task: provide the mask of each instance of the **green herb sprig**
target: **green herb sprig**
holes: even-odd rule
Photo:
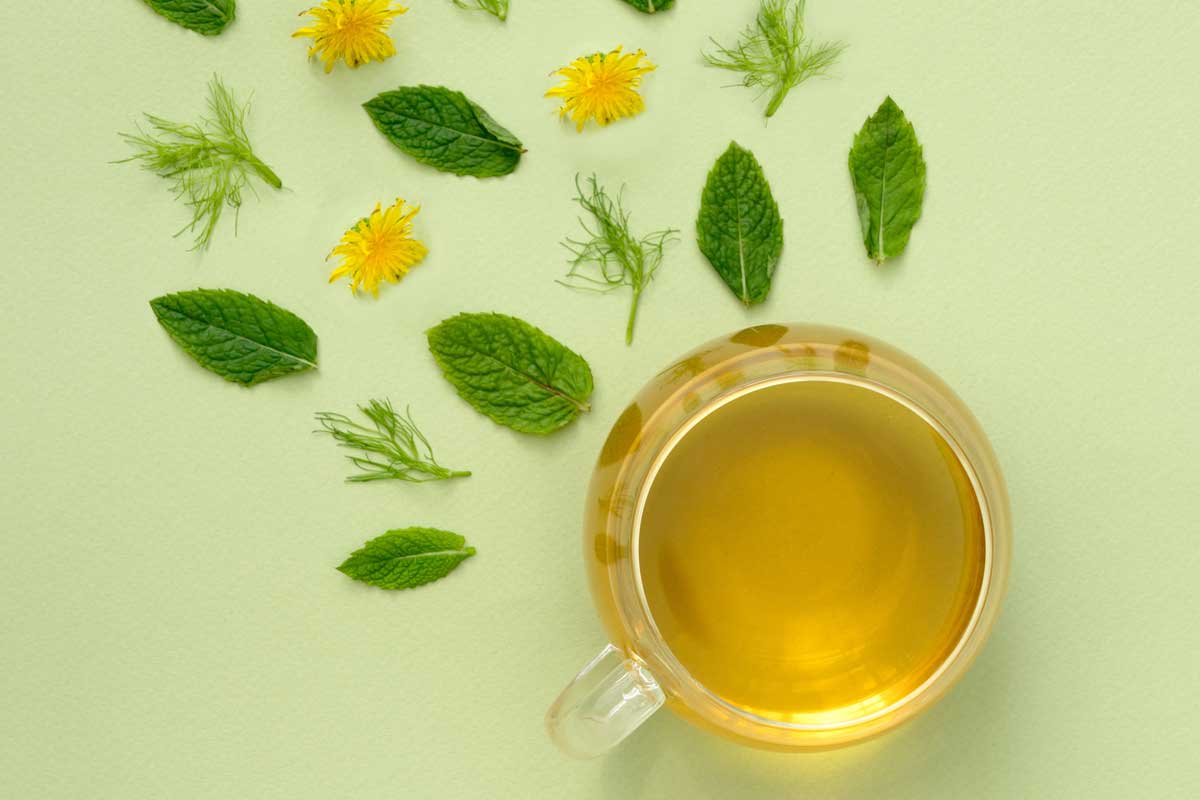
[[[245,120],[250,104],[239,105],[234,95],[215,75],[209,84],[208,115],[198,124],[177,123],[150,114],[144,115],[150,130],[119,134],[135,151],[134,155],[117,163],[136,161],[144,168],[170,181],[174,195],[192,210],[192,220],[174,235],[189,231],[195,234],[194,249],[207,249],[225,206],[234,209],[235,219],[242,203],[242,191],[250,186],[250,176],[255,175],[275,189],[282,188],[281,178],[254,154],[245,127]]]
[[[575,289],[605,293],[627,286],[631,289],[632,297],[626,332],[626,344],[632,344],[641,295],[654,276],[662,261],[666,244],[678,238],[676,229],[663,229],[638,238],[630,231],[630,214],[624,207],[622,193],[612,198],[593,175],[582,186],[578,175],[576,179],[576,201],[594,220],[590,223],[581,218],[579,222],[587,237],[580,239],[567,238],[563,243],[572,255],[570,272],[559,283]]]
[[[762,0],[754,24],[747,27],[736,45],[727,47],[712,39],[717,51],[703,55],[709,65],[743,74],[742,85],[772,94],[764,114],[768,118],[774,115],[791,89],[813,76],[824,74],[846,47],[840,42],[824,42],[818,45],[806,39],[804,22],[805,0]]]
[[[315,416],[323,432],[332,436],[341,447],[361,451],[362,455],[350,455],[346,458],[359,469],[359,473],[347,477],[347,482],[360,483],[389,479],[418,483],[470,476],[472,472],[445,468],[438,463],[429,442],[417,427],[408,410],[402,415],[395,411],[389,400],[371,400],[364,406],[359,406],[359,410],[371,423],[370,427],[358,423],[343,414],[331,412],[319,412]]]
[[[468,10],[472,10],[483,11],[494,16],[501,21],[505,21],[509,10],[509,0],[451,0],[457,7]]]

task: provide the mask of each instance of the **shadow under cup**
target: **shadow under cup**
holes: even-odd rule
[[[894,348],[849,331],[806,325],[765,325],[709,342],[656,376],[618,419],[601,453],[589,492],[584,534],[590,586],[611,644],[568,686],[546,717],[552,737],[568,754],[594,756],[622,739],[664,702],[689,721],[746,744],[780,750],[826,749],[878,735],[930,705],[960,677],[981,646],[998,612],[1008,569],[1010,537],[1007,496],[996,460],[981,429],[962,402],[929,370]]]

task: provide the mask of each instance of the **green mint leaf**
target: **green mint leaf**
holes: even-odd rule
[[[864,241],[868,256],[880,264],[888,258],[899,256],[907,245],[912,228],[920,217],[926,181],[926,164],[913,127],[897,104],[888,96],[874,115],[868,118],[855,138],[849,154],[849,164]]]
[[[582,411],[591,410],[587,402],[593,390],[593,377],[587,362],[580,356],[534,326],[513,317],[493,313],[457,314],[427,332],[430,350],[446,378],[457,390],[460,396],[480,412],[500,424],[525,433],[548,434],[568,424]]]
[[[509,0],[451,0],[455,5],[462,9],[471,10],[483,11],[492,15],[502,21],[506,20],[509,9]]]
[[[208,290],[200,289],[161,296],[149,302],[158,320],[174,341],[203,367],[230,381],[248,386],[293,373],[315,368],[317,357],[317,336],[305,322],[293,313],[254,296],[230,290]]]
[[[236,0],[144,0],[147,6],[163,17],[186,28],[207,36],[214,36],[219,34],[234,20],[236,11]]]
[[[703,191],[697,229],[699,247],[722,279],[746,306],[762,303],[769,293],[772,277],[783,247],[783,222],[763,171],[752,153],[732,141],[729,147],[712,168]]]
[[[442,87],[417,86],[400,88],[380,94],[363,105],[376,126],[392,144],[418,161],[445,172],[478,177],[491,177],[509,174],[516,168],[524,149],[520,141],[482,109],[459,92]]]
[[[393,530],[367,542],[364,547],[354,552],[337,569],[353,579],[385,589],[395,590],[412,588],[436,581],[446,576],[476,552],[475,547],[466,546],[464,537],[454,533],[432,528],[413,527]]]
[[[652,14],[664,10],[671,8],[674,4],[674,0],[622,0],[628,5],[644,13]]]

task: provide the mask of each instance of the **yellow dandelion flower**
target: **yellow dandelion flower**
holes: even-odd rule
[[[378,297],[379,284],[384,280],[396,284],[427,255],[428,249],[419,241],[412,237],[412,218],[421,210],[415,206],[406,210],[404,200],[399,198],[385,212],[378,203],[369,217],[362,219],[346,232],[338,246],[333,249],[327,258],[340,257],[342,263],[331,273],[330,284],[345,276],[349,278],[352,291],[357,292],[360,287]]]
[[[405,13],[408,9],[398,5],[392,9],[392,0],[325,0],[321,4],[301,13],[315,18],[312,24],[293,33],[293,38],[309,38],[313,41],[308,53],[310,58],[319,56],[325,65],[325,72],[329,73],[338,59],[342,59],[351,69],[373,60],[382,61],[396,54],[395,46],[387,31],[395,17]]]
[[[622,46],[606,54],[598,53],[577,59],[551,74],[565,78],[562,84],[546,92],[546,97],[561,97],[564,103],[559,110],[559,117],[569,117],[576,123],[577,131],[582,131],[587,120],[592,117],[602,127],[617,119],[635,115],[644,110],[644,102],[637,90],[644,74],[657,68],[648,61],[643,62],[646,54],[640,49],[634,53],[622,54]]]

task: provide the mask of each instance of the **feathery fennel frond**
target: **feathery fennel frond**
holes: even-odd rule
[[[717,50],[702,54],[709,65],[732,71],[743,73],[742,84],[772,95],[764,114],[768,118],[774,115],[791,89],[813,76],[825,74],[846,47],[841,42],[825,42],[816,44],[805,38],[804,20],[805,0],[762,0],[754,24],[747,27],[735,46],[727,47],[712,39]]]
[[[496,17],[501,21],[505,21],[509,10],[509,0],[450,0],[457,6],[463,9],[484,11]]]
[[[191,231],[194,235],[194,249],[207,249],[225,206],[234,209],[235,219],[242,202],[242,194],[252,174],[276,189],[283,188],[279,177],[253,153],[245,127],[245,119],[249,105],[239,105],[234,95],[215,75],[209,84],[208,115],[197,124],[176,123],[153,115],[145,115],[148,131],[139,126],[137,134],[121,133],[121,137],[135,150],[133,155],[116,163],[136,161],[144,168],[170,181],[175,196],[191,209],[192,220],[175,234]]]
[[[359,469],[361,473],[346,477],[348,482],[366,482],[389,479],[418,483],[470,476],[471,472],[447,469],[436,462],[430,443],[417,427],[408,410],[402,415],[396,412],[389,401],[371,399],[366,406],[359,406],[359,411],[372,423],[370,427],[358,423],[344,415],[332,412],[319,412],[315,416],[323,432],[330,434],[341,447],[361,451],[362,455],[348,455],[347,459]]]
[[[577,203],[593,217],[591,224],[580,218],[580,224],[588,238],[582,239],[567,239],[562,243],[572,254],[571,267],[565,279],[558,282],[571,288],[604,293],[628,286],[632,292],[631,307],[626,330],[626,343],[631,344],[641,294],[661,264],[666,244],[677,238],[675,229],[664,229],[636,239],[630,230],[630,214],[623,206],[621,192],[614,200],[592,175],[584,188],[576,176]]]

